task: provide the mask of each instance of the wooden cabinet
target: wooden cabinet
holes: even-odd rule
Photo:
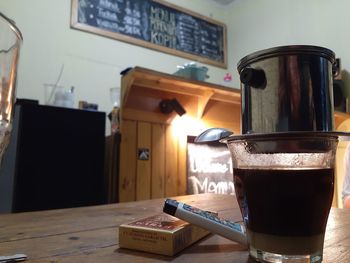
[[[122,135],[120,153],[119,202],[166,197],[186,194],[186,151],[188,135],[198,135],[202,129],[213,127],[223,127],[231,130],[238,134],[240,133],[240,91],[211,83],[187,80],[173,75],[166,74],[143,68],[135,67],[122,77],[121,90],[121,122],[120,126]],[[181,117],[174,112],[166,115],[160,111],[159,104],[163,99],[177,99],[187,112]],[[342,155],[337,153],[337,173],[341,175],[336,180],[335,196],[333,205],[338,206],[342,183]],[[335,123],[337,128],[350,117],[348,114],[335,112]]]
[[[183,78],[138,67],[135,67],[122,77],[121,92],[121,122],[120,127],[122,135],[120,153],[119,198],[120,202],[173,196],[186,194],[186,148],[188,135],[198,135],[202,129],[213,127],[223,127],[232,130],[236,133],[240,133],[240,91],[226,87],[205,82],[187,80]],[[181,104],[187,113],[181,117],[175,112],[166,115],[160,111],[159,104],[163,99],[175,99]],[[147,160],[142,155],[149,155]]]

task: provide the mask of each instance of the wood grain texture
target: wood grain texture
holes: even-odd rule
[[[163,256],[119,248],[118,243],[118,228],[121,224],[161,212],[164,200],[160,199],[86,207],[0,215],[0,255],[9,255],[17,253],[25,253],[28,257],[27,263],[50,262],[102,262],[106,263],[111,262],[125,263],[136,262],[226,262],[244,263],[253,262],[249,258],[245,247],[216,235],[212,235],[205,239],[200,241],[186,249],[176,256],[172,257]],[[323,263],[350,263],[350,210],[332,208],[328,222],[324,248],[324,258]],[[203,194],[199,195],[182,196],[175,199],[206,210],[218,211],[220,217],[236,221],[241,219],[240,211],[234,196],[226,195]]]
[[[137,155],[136,150],[137,130],[136,122],[134,121],[124,120],[121,125],[121,133],[122,135],[120,149],[120,162],[119,185],[119,199],[121,202],[130,201],[134,201],[136,197],[136,159]]]
[[[165,197],[176,196],[178,191],[178,179],[179,175],[178,170],[178,142],[174,127],[173,125],[167,125],[165,129],[166,142],[165,161]]]
[[[188,135],[182,134],[178,136],[178,175],[179,173],[178,180],[178,191],[177,195],[185,195],[187,192],[187,136]]]
[[[143,160],[138,158],[137,162],[136,185],[136,200],[145,200],[151,198],[151,164],[152,160],[151,149],[151,124],[144,122],[138,122],[137,129],[137,151],[142,150],[148,150],[150,155],[148,160]]]
[[[151,199],[164,197],[165,191],[165,129],[164,125],[158,124],[152,124],[152,153],[151,151],[152,158],[152,166],[151,189]]]

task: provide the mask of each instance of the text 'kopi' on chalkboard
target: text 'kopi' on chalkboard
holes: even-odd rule
[[[226,26],[222,23],[201,15],[166,2],[161,0],[72,0],[71,19],[71,27],[77,29],[89,32],[160,51],[174,55],[184,57],[196,61],[224,68],[227,68],[226,35]]]

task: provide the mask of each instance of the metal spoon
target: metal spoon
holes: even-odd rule
[[[211,128],[204,131],[195,138],[194,142],[197,143],[202,143],[218,141],[229,136],[233,134],[233,132],[227,129],[223,128]]]

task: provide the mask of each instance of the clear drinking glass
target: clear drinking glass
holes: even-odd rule
[[[246,229],[250,255],[259,262],[288,263],[296,262],[301,263],[318,263],[322,261],[324,238],[328,216],[332,202],[334,187],[334,176],[335,154],[338,141],[338,137],[329,133],[316,132],[307,132],[297,133],[288,133],[238,136],[226,140],[232,156],[235,191]]]
[[[0,162],[8,144],[12,126],[12,119],[15,96],[16,76],[20,47],[23,40],[22,35],[18,28],[15,26],[14,22],[0,12]]]

